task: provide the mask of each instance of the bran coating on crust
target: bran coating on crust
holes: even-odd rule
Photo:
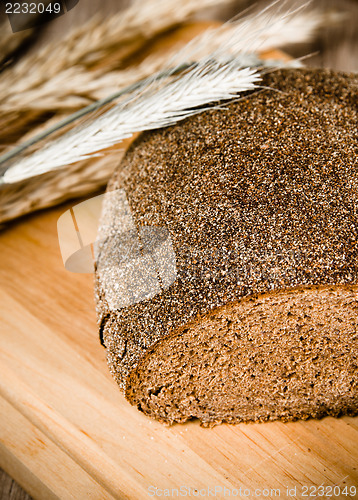
[[[143,133],[132,145],[108,185],[108,190],[124,189],[137,227],[146,226],[164,227],[168,229],[176,256],[177,279],[169,288],[151,299],[114,311],[110,311],[105,297],[107,288],[114,285],[110,282],[102,283],[96,275],[96,297],[99,327],[107,350],[110,370],[121,387],[126,390],[130,374],[139,365],[147,350],[167,336],[215,310],[248,296],[310,286],[354,284],[358,282],[358,244],[357,211],[358,204],[357,133],[358,114],[357,91],[358,76],[325,70],[287,70],[277,71],[264,77],[263,85],[272,89],[249,94],[240,101],[227,103],[224,110],[209,110],[171,127]]]

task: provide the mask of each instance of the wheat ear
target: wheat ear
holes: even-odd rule
[[[15,73],[11,70],[0,79],[0,102],[3,114],[15,112],[20,108],[24,110],[75,110],[96,100],[101,99],[118,89],[145,77],[168,66],[168,61],[171,60],[173,65],[179,63],[175,54],[181,53],[180,60],[196,60],[209,54],[225,43],[230,53],[264,51],[285,46],[309,41],[313,38],[321,25],[327,21],[327,15],[319,12],[301,8],[298,10],[281,13],[274,10],[275,4],[263,12],[254,13],[233,22],[229,22],[221,27],[212,29],[197,37],[189,44],[185,53],[180,51],[179,47],[154,61],[151,56],[135,69],[113,70],[104,74],[102,70],[89,71],[86,67],[77,62],[86,58],[80,57],[81,51],[74,60],[76,65],[53,72],[50,78],[43,78],[48,70],[35,62],[31,73],[38,71],[40,75],[30,80],[22,73],[28,69],[26,64],[21,72]],[[46,64],[50,67],[49,60],[47,55]]]
[[[124,11],[105,19],[96,16],[82,26],[71,31],[60,44],[56,41],[48,44],[41,50],[32,55],[21,60],[14,67],[10,68],[1,75],[0,84],[0,103],[8,106],[12,101],[19,108],[26,107],[27,96],[33,101],[41,96],[56,95],[64,80],[78,79],[79,84],[83,83],[86,78],[84,71],[95,67],[97,63],[103,62],[111,51],[121,48],[121,54],[116,53],[116,64],[137,50],[148,40],[171,27],[182,23],[189,19],[199,11],[217,4],[224,3],[229,0],[182,0],[173,8],[172,2],[165,0],[137,0],[134,4]],[[105,69],[111,69],[108,62]]]
[[[204,56],[211,52],[220,50],[224,55],[231,54],[235,57],[240,58],[242,66],[266,65],[252,54],[244,54],[244,50],[249,48],[251,52],[260,48],[264,50],[271,48],[274,40],[280,47],[280,43],[289,42],[293,43],[311,36],[321,21],[322,15],[314,12],[308,13],[304,11],[303,6],[297,9],[281,13],[277,8],[278,0],[276,0],[264,10],[233,22],[228,22],[222,27],[210,30],[196,38],[169,60],[173,64],[188,66],[186,58],[196,59]],[[58,125],[39,135],[41,139],[79,116],[84,115],[108,102],[111,102],[122,93],[119,91],[79,111]],[[38,140],[36,136],[33,140],[20,145],[0,158],[0,165],[32,144]],[[38,101],[46,104],[46,95],[39,96],[37,92],[30,92],[27,101],[33,103]],[[107,82],[111,75],[101,76],[101,83]],[[87,81],[88,88],[93,88],[96,83]],[[57,86],[66,92],[66,83]],[[129,72],[124,72],[123,76],[131,77]],[[70,86],[74,83],[71,77]],[[118,81],[120,87],[121,77]],[[67,74],[63,71],[62,76]],[[78,81],[74,80],[77,86]],[[71,68],[76,72],[76,68]],[[119,77],[121,72],[117,72]]]
[[[179,77],[157,89],[155,82],[137,96],[129,98],[124,102],[116,106],[91,123],[75,128],[56,141],[28,157],[21,160],[5,172],[2,180],[6,183],[12,183],[88,158],[100,150],[105,149],[131,136],[135,132],[167,126],[175,123],[201,111],[198,107],[215,101],[226,100],[235,96],[240,92],[253,89],[260,78],[259,74],[254,69],[238,67],[236,60],[219,63],[211,58],[202,61]]]

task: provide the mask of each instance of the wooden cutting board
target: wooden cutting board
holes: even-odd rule
[[[161,496],[214,497],[313,498],[317,497],[354,498],[354,487],[358,487],[358,418],[332,418],[284,423],[222,425],[211,429],[201,428],[197,421],[166,427],[146,417],[127,402],[110,375],[105,361],[105,350],[99,343],[93,293],[93,277],[89,274],[76,274],[66,271],[63,265],[57,235],[57,219],[77,201],[14,222],[0,233],[0,409],[0,466],[14,478],[36,499],[142,499]]]
[[[63,265],[57,237],[57,218],[74,204],[69,203],[14,223],[0,235],[1,275],[0,295],[1,313],[0,380],[0,465],[37,499],[98,499],[117,498],[144,499],[161,490],[176,488],[194,496],[195,489],[208,496],[209,488],[218,487],[216,498],[224,498],[224,487],[253,496],[255,489],[276,489],[282,498],[288,498],[287,487],[300,498],[304,498],[305,487],[337,485],[338,498],[355,498],[343,495],[345,486],[358,486],[358,418],[328,418],[290,423],[277,422],[260,424],[221,425],[211,429],[201,428],[197,421],[166,427],[146,417],[127,402],[111,377],[107,368],[104,349],[99,343],[93,295],[93,277],[89,274],[76,274],[66,271]]]

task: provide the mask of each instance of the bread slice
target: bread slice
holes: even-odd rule
[[[325,70],[284,69],[265,76],[263,91],[247,94],[241,101],[228,103],[223,110],[212,109],[169,128],[144,133],[135,141],[109,183],[107,191],[125,193],[132,220],[126,232],[120,231],[123,215],[114,196],[106,201],[101,231],[104,236],[98,252],[96,278],[97,311],[101,338],[106,348],[110,370],[130,402],[148,415],[168,424],[198,418],[204,426],[224,422],[258,421],[358,414],[358,164],[358,123],[357,76]],[[121,287],[130,288],[123,272],[126,265],[127,277],[147,274],[157,277],[158,286],[146,280],[153,293],[131,294],[128,302],[115,301]],[[148,231],[161,237],[147,238]]]

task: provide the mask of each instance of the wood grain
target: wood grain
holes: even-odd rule
[[[281,488],[284,499],[287,486],[330,484],[358,486],[358,420],[351,418],[313,420],[291,423],[246,424],[203,429],[195,422],[168,428],[146,418],[127,403],[109,375],[105,360],[105,350],[99,345],[94,309],[92,276],[72,274],[64,270],[58,245],[56,228],[57,218],[72,205],[68,204],[13,223],[0,237],[1,267],[0,296],[1,300],[0,399],[0,465],[36,499],[129,498],[148,498],[147,489],[151,484],[163,488],[184,485],[198,488],[216,484],[233,488]],[[300,51],[319,50],[319,54],[307,62],[312,66],[323,66],[350,71],[357,70],[358,3],[353,1],[317,0],[322,6],[344,6],[350,14],[345,25],[332,37],[332,28],[328,28],[315,46],[303,47]],[[57,33],[63,32],[67,26],[81,22],[98,8],[99,3],[81,0],[81,10],[75,9],[62,19]],[[29,500],[28,496],[4,473],[0,472],[0,498],[14,500]],[[120,2],[106,0],[104,8],[110,12],[117,9]],[[48,27],[47,37],[58,36]]]
[[[34,498],[45,499],[120,498],[141,499],[147,497],[150,485],[162,488],[224,486],[228,488],[285,488],[303,485],[358,485],[358,418],[311,420],[305,422],[227,425],[204,430],[194,421],[168,428],[145,417],[126,401],[109,374],[105,359],[105,350],[99,343],[94,307],[92,275],[71,274],[64,269],[57,240],[56,219],[72,205],[68,204],[15,222],[1,235],[0,248],[2,259],[0,297],[1,304],[0,397],[0,463]]]

